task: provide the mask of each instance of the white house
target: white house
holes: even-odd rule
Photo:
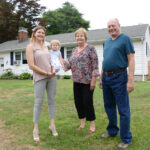
[[[150,78],[150,40],[149,25],[147,24],[142,24],[138,25],[121,27],[121,31],[126,34],[129,35],[133,42],[135,50],[135,76],[136,80],[140,80],[144,81],[147,80],[148,75]],[[0,45],[0,74],[4,73],[7,69],[11,69],[14,74],[20,74],[24,72],[27,72],[32,73],[27,64],[27,62],[25,52],[26,45],[30,42],[27,36],[27,32],[25,28],[21,28],[18,33],[18,38],[19,40],[8,41],[1,44]],[[101,71],[103,56],[103,45],[105,41],[109,36],[109,35],[106,28],[102,29],[100,29],[92,30],[88,31],[88,43],[94,45],[97,51],[99,62],[99,68]],[[58,39],[61,43],[61,50],[60,50],[64,59],[66,60],[70,57],[72,49],[72,48],[76,46],[76,43],[74,37],[74,33],[64,33],[66,34],[61,34],[51,35],[46,37],[46,41],[49,42],[54,39]],[[71,75],[71,71],[65,72],[62,70],[57,74],[62,75]],[[149,65],[149,70],[148,67],[148,63]]]

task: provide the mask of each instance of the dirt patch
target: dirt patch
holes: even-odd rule
[[[146,110],[145,112],[146,114],[150,114],[150,110]]]
[[[26,97],[29,96],[34,96],[34,93],[28,93],[26,94],[27,93],[19,95],[24,97],[25,95]]]
[[[38,147],[27,144],[25,145],[20,146],[29,150],[40,150],[40,148],[38,148]]]
[[[30,150],[39,150],[41,149],[36,146],[33,146],[29,144],[19,144],[19,146],[16,142],[16,138],[19,138],[15,136],[17,135],[12,134],[6,129],[3,127],[5,126],[4,122],[0,121],[0,150],[19,150],[23,148]]]
[[[14,140],[13,139],[15,138],[15,135],[12,135],[5,131],[4,128],[4,123],[2,122],[0,122],[0,147],[2,150],[6,150],[10,149],[11,145],[10,147],[10,142]]]
[[[29,113],[31,111],[27,110],[23,110],[24,113]]]
[[[20,88],[19,89],[15,89],[7,91],[6,89],[6,91],[2,91],[0,97],[0,99],[7,98],[11,97],[20,91],[21,91],[25,90]]]

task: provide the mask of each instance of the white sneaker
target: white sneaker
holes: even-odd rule
[[[101,138],[107,138],[111,136],[107,133],[105,133],[101,135]]]
[[[130,143],[129,144],[125,143],[121,142],[123,143],[121,143],[118,145],[118,149],[124,149],[128,147]]]

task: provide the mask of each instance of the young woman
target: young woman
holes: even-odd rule
[[[35,101],[33,113],[33,123],[34,121],[33,137],[34,141],[39,141],[40,139],[39,137],[38,124],[40,116],[41,109],[43,102],[45,90],[47,91],[47,97],[49,113],[50,120],[50,124],[49,128],[52,133],[54,136],[58,136],[58,133],[56,132],[55,123],[54,118],[55,120],[55,104],[54,99],[55,101],[56,85],[56,72],[51,69],[50,60],[50,55],[46,46],[45,45],[45,36],[46,30],[42,26],[38,26],[34,28],[32,35],[30,44],[26,46],[26,55],[29,67],[33,72],[34,89]]]

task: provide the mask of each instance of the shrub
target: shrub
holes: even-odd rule
[[[0,78],[3,79],[17,79],[18,77],[19,76],[15,75],[10,71],[7,72],[3,74],[2,74]]]
[[[56,75],[57,79],[60,79],[62,77],[60,75]]]
[[[19,75],[18,78],[19,79],[21,80],[26,79],[32,79],[32,75],[29,73],[23,73]]]
[[[64,74],[63,79],[71,79],[71,76],[69,75],[65,75]]]

